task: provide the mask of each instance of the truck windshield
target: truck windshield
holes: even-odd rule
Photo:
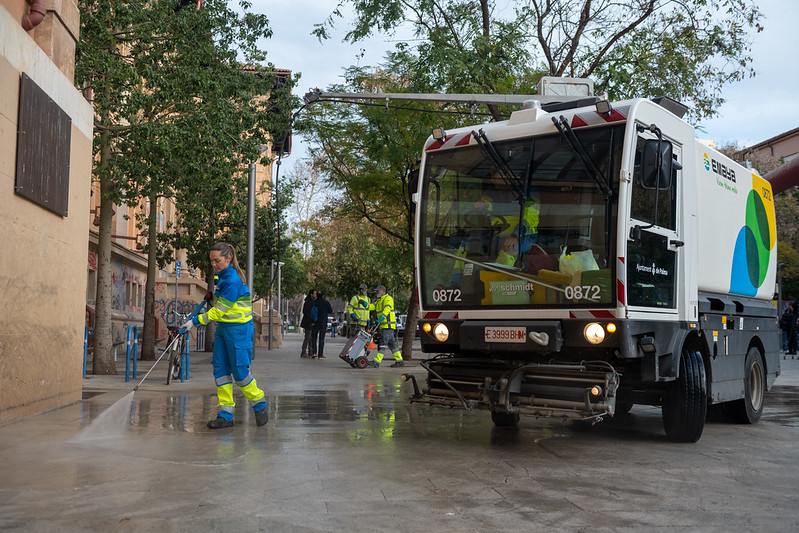
[[[610,177],[611,196],[604,195],[577,154],[559,135],[552,135],[493,143],[500,161],[478,145],[427,154],[424,177],[420,261],[423,303],[425,308],[470,309],[485,307],[607,307],[615,304],[614,239],[618,177],[624,131],[623,124],[577,131],[577,136],[602,175]]]

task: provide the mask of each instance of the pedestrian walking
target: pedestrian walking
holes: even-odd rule
[[[371,365],[378,368],[384,357],[382,351],[386,346],[390,350],[395,361],[390,367],[402,367],[404,364],[401,352],[397,349],[396,342],[396,332],[397,324],[394,306],[394,301],[392,296],[387,294],[385,286],[379,285],[376,289],[376,299],[373,305],[380,333],[380,343]]]
[[[314,332],[318,358],[324,358],[325,335],[328,328],[328,318],[332,313],[332,307],[331,305],[322,292],[319,292],[316,300],[317,314],[317,319],[314,326]]]
[[[217,388],[218,408],[217,418],[206,423],[210,429],[233,427],[234,414],[233,379],[252,406],[257,426],[264,426],[268,421],[268,407],[264,391],[259,388],[250,369],[253,351],[252,298],[237,260],[234,247],[228,243],[220,242],[210,247],[209,258],[215,273],[215,290],[213,296],[213,305],[208,311],[197,316],[183,325],[183,329],[190,330],[193,326],[206,325],[212,321],[217,322],[212,359],[213,373]]]
[[[303,330],[304,336],[301,352],[301,358],[315,358],[316,352],[315,341],[313,337],[313,326],[316,320],[316,316],[318,310],[315,304],[316,294],[316,290],[310,290],[304,301],[300,326]]]

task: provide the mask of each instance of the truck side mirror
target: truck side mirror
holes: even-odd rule
[[[643,187],[650,189],[668,190],[671,186],[673,165],[674,164],[672,143],[665,140],[651,139],[647,139],[644,144],[641,162],[641,183]]]

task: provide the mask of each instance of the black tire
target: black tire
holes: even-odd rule
[[[745,361],[744,376],[744,398],[729,403],[729,413],[736,422],[746,424],[756,424],[762,415],[766,385],[766,375],[760,351],[753,346],[747,353]]]
[[[177,379],[180,375],[175,375],[176,369],[179,373],[180,365],[180,359],[183,349],[183,340],[177,340],[170,351],[168,363],[168,371],[166,383],[168,386],[173,379]]]
[[[496,427],[513,428],[517,428],[519,424],[520,418],[519,413],[511,413],[495,411],[491,411],[491,417],[492,421]]]
[[[360,356],[355,359],[355,362],[354,366],[359,369],[363,369],[367,367],[368,365],[368,359],[364,356]]]
[[[664,396],[662,410],[662,417],[665,431],[669,439],[676,442],[697,442],[701,436],[704,428],[707,412],[707,388],[705,367],[701,353],[697,351],[689,351],[684,349],[680,358],[679,367],[679,378],[669,385]]]

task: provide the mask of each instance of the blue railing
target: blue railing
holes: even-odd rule
[[[125,367],[125,376],[124,381],[128,383],[131,379],[131,374],[134,381],[137,377],[137,360],[139,340],[139,329],[133,325],[128,325],[126,331],[126,344]]]

